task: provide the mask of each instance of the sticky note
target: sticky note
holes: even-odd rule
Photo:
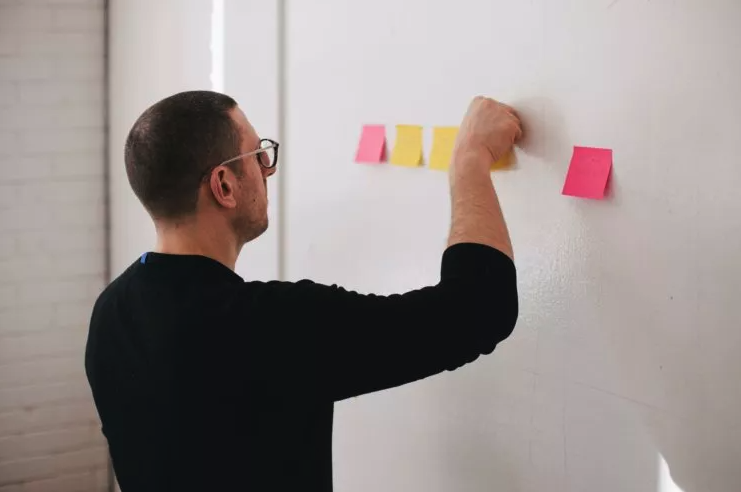
[[[593,199],[603,199],[612,164],[613,157],[611,149],[580,147],[575,147],[562,192],[563,195]]]
[[[511,150],[497,161],[492,164],[491,171],[506,170],[513,166],[514,162],[514,154]]]
[[[458,127],[433,127],[433,141],[429,164],[430,169],[439,170],[447,170],[449,167],[454,147],[455,141],[458,131]]]
[[[391,163],[396,165],[410,167],[416,167],[422,165],[422,127],[414,125],[396,125],[396,141],[391,156]]]
[[[430,157],[430,169],[448,171],[451,160],[456,138],[458,131],[458,127],[435,127],[433,130],[433,140],[432,149]],[[505,170],[511,167],[514,161],[514,156],[512,152],[508,153],[490,166],[492,171]]]
[[[380,163],[385,161],[386,157],[386,143],[385,126],[381,125],[364,125],[362,132],[355,159],[355,162],[362,163]]]

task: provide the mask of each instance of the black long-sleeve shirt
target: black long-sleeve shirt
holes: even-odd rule
[[[392,296],[364,295],[310,282],[247,282],[225,266],[207,257],[149,253],[133,264],[103,291],[93,309],[85,359],[86,370],[122,492],[149,491],[332,491],[332,433],[333,405],[336,401],[400,385],[458,367],[492,351],[514,328],[518,311],[515,267],[509,258],[493,248],[473,243],[450,246],[443,255],[440,282],[434,286]]]

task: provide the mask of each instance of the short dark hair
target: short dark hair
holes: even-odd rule
[[[152,216],[159,219],[175,219],[187,216],[195,212],[198,198],[198,191],[205,173],[217,164],[240,154],[240,132],[228,112],[238,105],[230,96],[210,91],[190,91],[176,94],[160,101],[149,108],[139,117],[129,133],[125,147],[125,162],[128,179],[133,190],[139,199]]]

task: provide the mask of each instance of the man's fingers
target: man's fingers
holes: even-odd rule
[[[504,103],[499,103],[507,112],[517,117],[517,113],[516,109]]]
[[[515,141],[520,139],[522,137],[523,133],[522,123],[516,110],[510,106],[506,105],[507,104],[502,104],[502,105],[513,120],[516,125],[517,129]]]

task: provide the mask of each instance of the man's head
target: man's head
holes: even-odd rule
[[[160,101],[145,111],[134,124],[126,141],[125,160],[128,179],[136,195],[158,225],[181,224],[205,215],[210,219],[220,218],[231,227],[238,241],[244,243],[260,235],[267,227],[267,199],[266,178],[276,172],[274,168],[268,169],[263,165],[268,154],[255,154],[221,165],[225,161],[260,148],[260,140],[255,131],[235,101],[226,95],[208,91],[192,91],[177,94]]]

